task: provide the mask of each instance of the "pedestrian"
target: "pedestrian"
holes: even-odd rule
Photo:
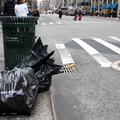
[[[59,13],[59,18],[61,19],[63,14],[61,9],[60,8],[58,15]]]
[[[24,1],[23,3],[22,0],[17,0],[17,2],[15,6],[15,15],[18,16],[22,16],[26,17],[29,12],[27,7],[25,3],[24,5]]]
[[[33,16],[36,17],[40,17],[40,13],[39,13],[38,9],[35,9],[33,12]],[[36,25],[35,29],[35,38],[37,38],[38,34],[38,29],[37,31],[38,28],[37,27]],[[35,23],[37,26],[38,23],[39,18],[35,20]]]
[[[33,16],[37,17],[41,17],[40,16],[38,9],[35,9],[33,12]],[[37,20],[35,21],[36,25],[38,24]]]
[[[74,12],[74,16],[73,20],[75,20],[76,22],[77,18],[77,8]]]
[[[38,9],[35,9],[33,12],[33,16],[40,17]]]
[[[33,15],[32,11],[30,7],[28,7],[28,13],[29,11],[28,16],[32,16]]]
[[[54,13],[54,11],[52,11],[52,16]]]
[[[78,17],[79,21],[80,21],[82,17],[81,12],[81,10],[79,10],[78,13]]]
[[[15,0],[8,0],[4,3],[3,12],[3,16],[15,16],[15,9],[14,11],[15,4]]]

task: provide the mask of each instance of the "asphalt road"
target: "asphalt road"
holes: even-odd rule
[[[120,51],[120,33],[119,35],[120,27],[120,21],[117,19],[111,19],[83,16],[82,21],[73,21],[73,16],[63,16],[61,20],[59,19],[57,14],[42,14],[39,20],[39,24],[36,27],[36,33],[37,37],[41,37],[42,41],[44,45],[48,45],[48,51],[55,50],[54,57],[56,64],[62,64],[64,67],[64,73],[53,76],[51,90],[51,95],[54,120],[120,120],[120,115],[120,84],[119,80],[120,76],[119,72],[120,68],[120,55],[119,57]],[[1,117],[0,119],[33,119],[37,120],[41,119],[48,119],[48,120],[52,119],[52,115],[48,92],[40,94],[36,109],[32,116],[28,117],[22,116],[15,116],[14,118],[10,116],[5,117]],[[3,49],[2,38],[1,38],[0,70],[2,71],[4,68]],[[74,66],[69,68],[69,64],[70,65]],[[0,34],[2,37],[2,31]]]
[[[120,118],[120,73],[119,69],[120,63],[119,65],[120,55],[119,57],[120,51],[120,33],[119,35],[120,27],[120,21],[117,19],[111,19],[99,18],[95,17],[83,16],[82,21],[73,21],[73,16],[63,16],[61,21],[56,14],[50,15],[52,14],[45,14],[44,16],[42,13],[37,28],[37,36],[40,36],[44,44],[48,44],[49,51],[55,50],[54,58],[57,64],[63,64],[64,66],[68,65],[75,64],[75,66],[68,69],[66,67],[64,73],[54,76],[52,82],[51,91],[53,99],[53,107],[56,112],[54,114],[54,118],[57,120],[119,120]]]

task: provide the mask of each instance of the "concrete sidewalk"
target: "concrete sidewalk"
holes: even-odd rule
[[[96,16],[90,16],[88,17],[95,18],[102,19],[115,20],[120,21],[120,19],[118,17],[114,18],[110,17],[106,17],[98,16],[100,17]]]
[[[50,92],[48,91],[44,92],[39,94],[35,105],[33,109],[32,110],[32,114],[30,116],[18,115],[12,115],[0,116],[0,120],[53,120],[53,115],[51,105]],[[3,41],[2,30],[0,26],[0,72],[3,71],[4,71],[4,54],[3,45]],[[1,27],[1,23],[0,21],[0,25]]]

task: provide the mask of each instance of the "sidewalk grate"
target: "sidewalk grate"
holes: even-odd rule
[[[66,64],[68,65],[63,65],[62,70],[64,73],[73,73],[77,72],[76,67],[75,69],[75,64]]]

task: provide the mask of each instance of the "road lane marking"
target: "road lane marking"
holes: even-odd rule
[[[73,23],[83,23],[83,24],[88,22],[80,21],[73,21]]]
[[[70,24],[70,22],[64,21],[61,22],[65,23]]]
[[[69,64],[73,63],[74,65],[74,62],[71,56],[71,55],[64,45],[65,44],[59,43],[61,44],[55,44],[56,47],[59,51],[61,59],[63,64]]]
[[[108,37],[114,40],[119,41],[120,41],[120,39],[116,37],[112,36],[110,36]]]
[[[46,25],[46,23],[42,23],[42,25]]]
[[[120,48],[114,45],[112,45],[112,44],[105,41],[99,38],[91,38],[95,41],[98,42],[103,45],[107,47],[117,53],[120,54]]]
[[[93,48],[89,45],[80,39],[78,38],[72,38],[72,40],[79,44],[79,45],[91,55],[101,66],[102,67],[112,67],[110,66],[112,62],[107,59],[102,55],[95,49]]]
[[[49,22],[49,24],[53,25],[55,23]]]
[[[63,24],[60,22],[55,22],[58,24]]]
[[[80,21],[78,22],[82,23],[86,23],[88,22]]]

